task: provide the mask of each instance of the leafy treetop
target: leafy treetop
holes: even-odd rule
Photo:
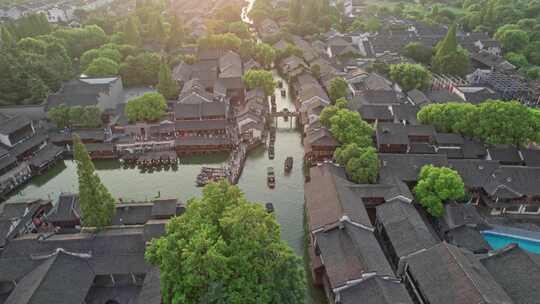
[[[131,122],[142,121],[149,122],[153,122],[157,121],[161,119],[166,115],[166,111],[167,107],[165,99],[161,94],[157,93],[146,93],[139,97],[133,99],[128,102],[125,108],[125,113]]]

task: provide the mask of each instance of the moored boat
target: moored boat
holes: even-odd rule
[[[291,171],[293,167],[293,157],[287,157],[285,161],[284,168],[285,172],[287,173],[291,172]]]
[[[267,170],[267,184],[269,188],[274,188],[276,183],[275,178],[274,168],[272,167],[268,167]]]

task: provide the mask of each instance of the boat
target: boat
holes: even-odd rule
[[[283,88],[283,83],[280,79],[277,83],[279,89],[280,87],[280,89]]]
[[[274,93],[272,96],[271,94],[271,103],[275,103],[276,99],[276,97]]]
[[[293,167],[293,157],[287,157],[285,161],[284,168],[285,172],[287,173],[291,172],[291,171]]]
[[[272,167],[268,167],[267,170],[267,184],[269,188],[275,188],[275,177],[274,168]]]
[[[268,202],[268,203],[265,204],[265,207],[268,213],[272,213],[274,212],[274,208],[273,204]]]
[[[270,160],[274,159],[275,155],[275,152],[274,145],[271,143],[269,147],[269,151],[268,152],[269,158]]]
[[[282,97],[286,97],[286,90],[284,89],[281,90],[281,95]]]

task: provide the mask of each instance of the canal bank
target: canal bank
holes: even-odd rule
[[[300,132],[295,128],[296,122],[285,121],[278,117],[276,126],[275,159],[269,160],[267,148],[262,146],[248,153],[244,169],[238,184],[249,200],[263,204],[270,202],[274,205],[276,217],[281,226],[282,236],[298,255],[305,257],[304,248],[304,177],[302,169],[303,149]],[[219,167],[227,164],[228,154],[217,154],[217,155],[194,157],[181,157],[178,169],[155,171],[151,173],[143,172],[136,168],[123,168],[120,162],[113,160],[103,160],[95,162],[97,173],[115,198],[120,198],[124,201],[135,201],[150,200],[159,196],[163,198],[176,197],[184,201],[201,194],[201,188],[196,187],[195,181],[203,166]],[[9,200],[13,201],[28,198],[49,198],[54,199],[62,192],[78,192],[78,186],[75,162],[68,160],[59,163],[44,175],[35,178],[18,192],[11,196]],[[294,109],[294,105],[290,98],[287,83],[275,73],[276,80],[284,81],[284,86],[287,90],[286,97],[282,97],[279,89],[276,89],[276,104],[278,112],[285,108]],[[313,290],[310,284],[305,303],[310,304],[324,303],[324,295],[318,290]],[[266,186],[266,170],[267,166],[273,166],[276,173],[276,188],[272,190]],[[286,175],[284,171],[284,161],[289,156],[294,158],[293,170]]]

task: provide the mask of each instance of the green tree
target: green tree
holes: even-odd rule
[[[7,49],[14,49],[16,45],[16,43],[15,39],[8,29],[5,27],[1,27],[0,36],[0,47]]]
[[[364,149],[360,147],[355,143],[349,143],[351,144],[343,145],[341,146],[336,149],[333,156],[334,156],[335,161],[339,164],[343,166],[346,166],[349,161],[353,158],[357,158],[358,157],[362,154],[363,150]]]
[[[176,16],[178,15],[174,15],[174,17],[171,23],[171,27],[168,40],[167,43],[167,50],[171,51],[180,48],[183,44],[186,38],[186,35],[184,26],[182,22],[179,17]]]
[[[449,132],[458,133],[469,136],[474,136],[474,133],[479,115],[477,107],[469,103],[455,102],[448,102],[450,103],[438,104],[431,104],[424,107],[418,112],[417,117],[420,122],[424,124],[429,124],[434,126],[438,132]]]
[[[475,129],[476,136],[482,139],[487,143],[492,144],[504,144],[523,145],[535,137],[536,117],[532,115],[527,106],[515,101],[509,102],[497,100],[491,100],[480,104],[478,107],[478,114]]]
[[[136,16],[132,16],[126,22],[124,27],[124,31],[125,43],[135,46],[137,46],[141,45],[141,39],[139,30],[140,22],[139,22],[137,17]]]
[[[529,38],[527,32],[520,30],[509,30],[505,31],[500,40],[502,45],[505,52],[520,52],[526,49],[526,48],[529,43]]]
[[[373,130],[371,126],[361,118],[358,112],[347,110],[349,109],[339,109],[335,115],[330,118],[330,130],[333,136],[344,145],[351,143],[355,143],[361,147],[367,147],[373,144],[372,138],[373,134]]]
[[[119,67],[116,62],[108,58],[100,57],[92,61],[88,67],[84,72],[85,76],[96,77],[101,77],[118,75],[119,71]]]
[[[250,38],[250,34],[248,25],[245,23],[241,21],[237,21],[237,22],[230,23],[228,26],[228,32],[232,33],[233,34],[242,39],[246,39]]]
[[[160,64],[161,60],[160,56],[156,53],[150,53],[146,52],[133,56],[128,56],[120,67],[120,72],[124,85],[128,87],[135,86],[145,86],[157,84]]]
[[[95,172],[95,168],[84,145],[79,137],[76,133],[73,137],[74,149],[74,159],[77,166],[77,171],[79,186],[79,200],[81,207],[81,221],[83,226],[88,227],[94,227],[100,229],[110,224],[115,212],[114,199]]]
[[[329,91],[329,95],[330,99],[334,102],[339,99],[342,98],[347,97],[348,93],[348,84],[344,78],[340,77],[335,77],[335,78],[331,80]]]
[[[276,84],[270,71],[262,70],[249,70],[244,74],[243,79],[248,88],[251,89],[259,88],[263,90],[267,96],[273,95],[275,88]]]
[[[271,67],[271,66],[274,61],[276,57],[276,52],[273,47],[265,43],[259,43],[255,45],[255,55],[254,57],[256,61],[261,63],[263,66],[267,67]]]
[[[163,95],[167,100],[176,99],[179,94],[179,86],[174,79],[173,81],[171,70],[168,64],[164,58],[162,58],[160,66],[159,75],[159,81],[157,85],[157,91]]]
[[[139,97],[129,100],[125,108],[125,113],[128,118],[132,122],[140,121],[151,122],[156,122],[165,117],[167,107],[165,99],[161,94],[157,93],[146,93]]]
[[[431,63],[433,55],[433,49],[430,47],[428,47],[419,42],[412,42],[406,45],[404,55],[409,58],[413,59],[415,61],[426,65]]]
[[[469,59],[468,52],[460,46],[458,44],[456,36],[456,26],[454,23],[449,29],[444,39],[438,43],[435,49],[435,55],[432,62],[433,70],[438,73],[465,76],[469,66]]]
[[[513,52],[509,52],[504,55],[504,56],[506,60],[507,60],[514,65],[519,68],[523,67],[527,67],[529,64],[525,55],[518,53]]]
[[[280,237],[280,229],[275,217],[267,213],[261,205],[247,201],[239,189],[223,181],[219,183],[212,183],[204,187],[202,197],[189,199],[187,211],[181,216],[174,218],[168,223],[165,236],[152,241],[145,254],[147,260],[160,268],[163,303],[167,304],[176,303],[298,303],[304,302],[306,283],[304,271],[301,260]]]
[[[465,189],[463,181],[459,174],[454,170],[444,167],[436,167],[432,165],[424,165],[420,172],[418,182],[414,189],[415,197],[426,210],[431,215],[435,217],[441,217],[444,211],[443,202],[450,200],[458,200],[465,197]]]
[[[372,184],[377,182],[380,166],[378,155],[376,149],[372,147],[368,147],[360,150],[360,155],[352,157],[347,163],[346,168],[347,174],[351,180],[357,183],[364,184]]]
[[[401,64],[390,65],[390,75],[391,79],[400,85],[403,90],[407,92],[413,89],[417,89],[422,90],[427,89],[431,81],[432,77],[431,73],[423,65],[417,64],[399,63]]]
[[[321,75],[321,66],[318,64],[312,64],[310,67],[310,71],[313,77],[317,79],[320,79]]]
[[[375,17],[369,17],[365,25],[366,30],[369,32],[374,33],[380,30],[381,26],[381,24],[379,18]]]
[[[69,107],[68,107],[64,105],[59,105],[59,106],[51,108],[47,113],[47,118],[55,124],[58,128],[62,128],[62,129],[68,126],[70,126],[70,122]]]
[[[85,107],[81,117],[81,122],[84,127],[92,128],[96,128],[101,126],[103,122],[101,117],[102,113],[100,109],[96,106],[88,106],[86,107]]]
[[[326,106],[322,111],[319,117],[319,119],[322,125],[328,128],[330,128],[331,124],[330,121],[333,116],[341,109],[346,109],[348,105],[348,101],[344,98],[341,98],[336,101],[334,105]]]

